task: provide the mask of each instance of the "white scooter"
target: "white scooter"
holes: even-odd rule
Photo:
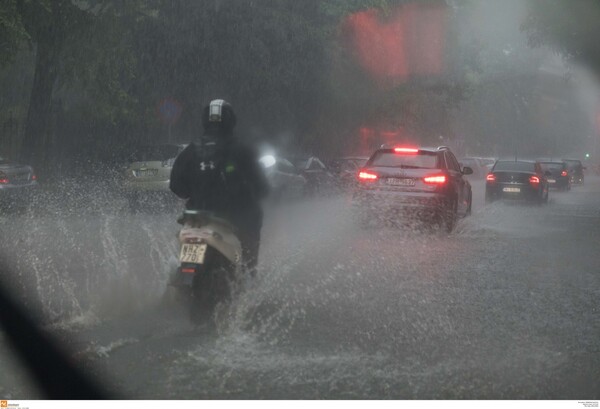
[[[192,210],[185,210],[183,215],[178,221],[183,226],[178,235],[180,244],[179,265],[178,270],[171,280],[170,285],[176,288],[190,303],[191,321],[197,324],[205,323],[213,316],[216,307],[221,303],[226,302],[230,299],[235,281],[242,269],[242,251],[241,244],[235,233],[235,227],[226,220],[216,217],[212,212]]]

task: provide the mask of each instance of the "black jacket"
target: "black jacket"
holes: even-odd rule
[[[260,201],[269,193],[269,185],[263,170],[259,162],[256,150],[249,146],[243,144],[233,137],[222,137],[216,137],[221,145],[214,156],[207,155],[201,137],[195,140],[179,154],[175,161],[171,172],[170,183],[170,189],[179,197],[187,200],[187,208],[213,211],[222,217],[228,218],[235,223],[242,217],[246,217],[261,213]]]

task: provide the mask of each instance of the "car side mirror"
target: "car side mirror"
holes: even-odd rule
[[[465,166],[462,170],[462,174],[465,175],[469,175],[473,174],[473,169],[471,167]]]

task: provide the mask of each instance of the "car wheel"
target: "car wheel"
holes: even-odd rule
[[[493,196],[490,194],[486,192],[485,198],[485,202],[489,204],[493,202],[494,200]]]
[[[454,200],[451,204],[446,207],[443,211],[442,223],[448,233],[452,232],[456,224],[457,218],[457,202]]]
[[[549,195],[549,190],[547,190],[544,195],[543,191],[542,194],[542,196],[539,201],[539,205],[543,205],[548,203]]]
[[[472,192],[470,192],[469,196],[468,205],[466,213],[466,216],[470,216],[472,213]]]

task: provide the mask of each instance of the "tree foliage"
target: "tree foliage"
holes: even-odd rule
[[[549,45],[561,54],[568,61],[574,63],[581,63],[589,67],[600,78],[600,44],[598,40],[600,36],[600,1],[596,0],[532,0],[528,16],[523,25],[523,29],[527,32],[532,46]]]
[[[9,0],[0,13],[0,30],[7,34],[0,53],[12,57],[29,42],[35,61],[23,145],[25,155],[43,164],[57,158],[66,159],[76,154],[99,155],[131,144],[165,140],[172,132],[172,138],[186,142],[201,129],[200,113],[204,104],[217,97],[231,100],[240,116],[240,132],[265,138],[276,144],[288,143],[289,147],[338,153],[345,137],[365,125],[381,123],[406,127],[431,136],[449,126],[449,110],[467,95],[468,81],[460,64],[450,61],[451,69],[443,75],[424,81],[416,79],[384,89],[360,67],[344,39],[341,22],[353,12],[376,8],[384,19],[395,8],[410,2],[403,0],[301,1],[277,0],[247,1],[211,0],[152,1],[82,0]],[[163,123],[157,113],[157,107],[166,97],[180,101],[183,111],[178,123]],[[420,3],[440,4],[440,0],[421,0]],[[279,135],[292,135],[291,143]]]
[[[23,42],[29,39],[29,35],[23,26],[20,15],[17,9],[17,0],[5,0],[0,6],[0,68],[13,62],[14,58]]]

